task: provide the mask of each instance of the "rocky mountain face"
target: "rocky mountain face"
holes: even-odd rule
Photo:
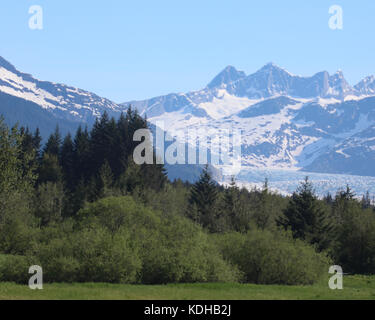
[[[309,77],[296,76],[272,63],[266,65],[256,72],[249,75],[230,66],[224,69],[202,90],[185,93],[175,93],[141,101],[132,101],[122,104],[118,104],[87,91],[61,84],[38,80],[27,74],[21,72],[0,56],[0,112],[9,124],[19,123],[32,129],[39,127],[45,137],[52,132],[57,123],[63,133],[74,130],[81,124],[91,125],[99,115],[106,111],[112,116],[117,117],[130,103],[153,124],[164,120],[165,128],[173,135],[178,135],[179,130],[198,129],[218,135],[223,127],[242,130],[242,165],[252,168],[300,169],[328,173],[342,173],[375,176],[375,167],[371,166],[375,158],[375,77],[371,75],[352,87],[345,79],[343,73],[339,71],[332,75],[324,71]]]
[[[330,173],[342,173],[375,176],[375,169],[370,164],[375,158],[375,131],[375,77],[369,76],[353,87],[345,80],[343,72],[339,71],[332,75],[325,71],[316,74],[310,77],[303,77],[294,75],[270,62],[252,75],[248,75],[229,66],[216,76],[204,89],[193,92],[173,94],[142,101],[134,101],[123,104],[132,104],[153,123],[163,120],[169,131],[177,136],[179,131],[190,129],[203,129],[208,132],[216,132],[219,136],[220,128],[229,127],[242,130],[242,165],[255,168],[291,169]]]
[[[58,123],[62,131],[65,132],[76,128],[80,123],[85,124],[92,124],[98,116],[106,110],[111,115],[118,115],[124,108],[107,99],[98,96],[93,93],[80,89],[61,84],[38,80],[27,74],[18,71],[14,66],[0,56],[0,111],[9,123],[14,123],[18,121],[21,125],[28,126],[33,129],[39,126],[43,135],[47,135]]]

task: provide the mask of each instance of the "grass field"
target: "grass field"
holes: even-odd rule
[[[114,300],[257,300],[278,299],[282,300],[291,299],[293,300],[298,299],[313,300],[320,299],[347,299],[354,300],[358,299],[375,300],[375,277],[355,276],[349,276],[344,278],[344,290],[330,290],[328,287],[328,281],[326,282],[311,286],[273,286],[242,284],[175,284],[159,286],[131,285],[96,284],[87,283],[83,284],[45,284],[43,290],[30,290],[27,286],[10,283],[0,283],[0,300],[22,300],[39,299],[48,300],[53,299],[74,300],[78,299],[91,300],[105,300],[109,299]]]

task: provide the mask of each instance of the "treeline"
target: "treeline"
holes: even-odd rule
[[[78,282],[151,283],[224,281],[239,282],[293,284],[312,284],[328,274],[328,265],[340,264],[345,272],[370,274],[375,272],[375,214],[367,195],[362,201],[357,201],[349,188],[320,201],[314,193],[313,187],[307,178],[290,198],[271,193],[266,182],[262,190],[239,189],[234,181],[227,187],[217,185],[212,179],[208,168],[204,169],[199,181],[193,185],[179,181],[169,182],[162,165],[136,165],[131,157],[138,142],[132,141],[136,129],[147,128],[147,121],[130,108],[117,121],[106,114],[98,119],[92,129],[79,128],[74,136],[61,137],[58,127],[43,146],[38,130],[32,133],[26,128],[8,128],[0,118],[0,280],[25,282],[28,277],[28,267],[35,264],[43,267],[45,282]]]

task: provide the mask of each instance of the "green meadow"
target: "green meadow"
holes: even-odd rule
[[[256,285],[252,284],[236,284],[222,283],[200,284],[176,284],[147,286],[143,285],[122,285],[98,283],[68,284],[45,284],[43,290],[30,290],[28,286],[9,283],[0,283],[0,300],[7,300],[375,300],[375,277],[359,276],[346,276],[344,280],[344,290],[331,290],[328,286],[328,281],[309,286]]]

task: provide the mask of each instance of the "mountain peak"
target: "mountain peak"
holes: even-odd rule
[[[368,83],[371,83],[375,81],[375,77],[374,75],[371,75],[366,77],[360,82]]]
[[[224,85],[228,85],[230,83],[246,77],[246,75],[243,71],[239,71],[234,67],[230,65],[229,65],[222,71],[209,83],[207,87],[210,88],[220,87]]]
[[[222,71],[229,72],[237,72],[237,70],[234,66],[230,65],[229,65]]]
[[[334,74],[333,76],[340,78],[344,78],[344,75],[342,70],[340,69],[338,69]]]
[[[262,68],[281,68],[273,62],[269,62]]]
[[[270,73],[275,72],[284,73],[289,75],[293,75],[285,69],[272,62],[269,62],[256,72],[257,73]]]
[[[371,76],[368,76],[359,82],[354,88],[362,94],[367,95],[371,95],[375,94],[375,76],[373,75],[369,75]]]

